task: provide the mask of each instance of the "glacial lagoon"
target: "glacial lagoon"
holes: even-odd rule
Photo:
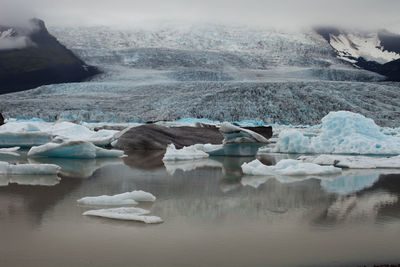
[[[85,160],[36,158],[33,163],[51,163],[59,165],[62,169],[58,177],[32,176],[0,176],[0,227],[1,231],[0,252],[0,266],[221,266],[352,266],[395,263],[400,262],[400,170],[377,169],[373,170],[344,170],[342,174],[334,177],[309,177],[293,178],[243,175],[240,165],[255,159],[251,157],[212,157],[210,159],[163,164],[163,151],[138,152],[121,159],[89,159]],[[83,212],[93,208],[78,205],[77,200],[86,196],[113,195],[134,190],[142,190],[153,193],[158,199],[153,203],[140,204],[135,207],[147,209],[164,220],[161,224],[148,225],[143,223],[82,216]],[[282,158],[294,158],[299,155],[265,154],[259,159],[266,164],[274,164]],[[17,157],[2,155],[0,160],[11,162],[27,163],[26,152]]]

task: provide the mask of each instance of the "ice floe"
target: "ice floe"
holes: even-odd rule
[[[0,146],[6,147],[15,146],[27,147],[41,145],[50,142],[55,137],[65,140],[72,141],[85,141],[92,142],[93,144],[102,146],[110,144],[114,139],[114,135],[119,131],[108,130],[93,131],[86,127],[75,123],[64,121],[59,121],[54,123],[50,123],[39,120],[33,120],[31,121],[10,121],[0,127]]]
[[[121,220],[125,220],[140,221],[149,224],[157,223],[161,223],[164,221],[160,217],[154,216],[145,216],[151,212],[144,209],[133,207],[123,207],[119,208],[105,209],[94,210],[90,210],[83,213],[83,215],[91,216],[95,216],[113,219]]]
[[[16,152],[21,148],[19,147],[11,147],[9,148],[0,148],[0,154],[3,154],[15,156],[19,156],[19,153]]]
[[[111,205],[109,206],[116,205],[135,205],[139,202],[154,202],[156,199],[156,197],[150,193],[144,191],[138,190],[140,191],[136,191],[128,192],[111,196],[107,195],[98,196],[94,197],[85,197],[76,201],[82,205]]]
[[[359,114],[346,111],[339,111],[337,112],[331,112],[322,119],[321,132],[318,136],[309,138],[297,130],[282,131],[279,136],[279,139],[274,150],[272,151],[286,153],[308,153],[331,154],[359,154],[382,155],[400,155],[400,137],[387,135],[383,133],[381,127],[377,126],[374,121]]]
[[[318,175],[333,175],[341,173],[341,169],[331,166],[321,166],[317,164],[311,163],[306,163],[296,160],[289,159],[285,159],[280,161],[274,166],[268,166],[263,164],[257,159],[248,163],[244,163],[241,167],[244,174],[251,175],[261,175],[259,176],[269,175],[297,176]]]
[[[167,148],[166,152],[163,158],[163,161],[171,161],[190,160],[207,158],[210,156],[207,153],[195,146],[192,146],[184,147],[181,149],[176,149],[174,144],[170,144]]]
[[[76,158],[89,159],[105,157],[120,157],[124,155],[124,152],[120,150],[111,150],[100,148],[89,142],[83,141],[70,141],[66,142],[56,143],[52,142],[39,146],[35,146],[30,149],[28,153],[28,157],[45,157],[68,158]]]
[[[359,156],[337,155],[319,155],[317,156],[300,156],[298,159],[304,162],[313,163],[321,165],[333,165],[337,167],[345,168],[364,169],[387,168],[400,168],[400,156],[390,157],[375,157]]]
[[[223,164],[217,161],[211,159],[205,158],[207,159],[188,160],[182,161],[164,161],[164,164],[167,172],[171,175],[173,175],[177,170],[181,170],[185,172],[188,171],[194,170],[198,168],[203,168],[207,167],[216,168],[223,168]]]
[[[50,175],[57,174],[60,168],[59,166],[51,164],[18,164],[14,165],[7,162],[0,161],[0,174],[9,175]]]
[[[59,183],[61,179],[56,175],[12,175],[7,177],[4,179],[8,179],[8,183],[21,185],[38,186],[53,186],[59,184]],[[3,184],[6,185],[8,184]]]

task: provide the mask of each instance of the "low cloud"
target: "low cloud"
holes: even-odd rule
[[[24,48],[28,46],[32,43],[29,38],[25,37],[11,37],[9,38],[0,38],[0,50],[20,49]]]

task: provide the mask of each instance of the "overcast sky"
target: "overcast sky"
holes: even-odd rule
[[[168,20],[177,21],[196,21],[256,25],[268,27],[288,27],[292,28],[316,25],[338,24],[343,26],[380,28],[384,27],[397,28],[400,24],[400,0],[200,0],[82,0],[0,0],[0,23],[18,23],[30,17],[38,17],[44,19],[49,26],[76,25],[84,24],[89,25],[101,24],[116,25],[137,25],[144,24],[150,21]]]

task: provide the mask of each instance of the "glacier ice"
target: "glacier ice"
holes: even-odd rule
[[[164,165],[166,169],[167,172],[171,175],[173,175],[177,170],[181,170],[185,172],[188,171],[194,170],[198,168],[210,167],[215,168],[223,168],[223,164],[217,161],[207,158],[203,159],[190,160],[178,161],[164,161]]]
[[[19,147],[11,147],[9,148],[0,148],[0,154],[4,154],[14,156],[19,156],[19,153],[16,152],[21,148]]]
[[[14,165],[7,162],[0,161],[0,174],[11,175],[49,175],[57,174],[59,171],[60,167],[56,165],[52,164],[18,164]]]
[[[321,165],[333,165],[337,167],[343,168],[362,169],[390,168],[400,168],[400,156],[390,157],[374,157],[358,156],[336,155],[319,155],[317,156],[301,156],[297,159],[306,162],[313,163]]]
[[[390,136],[383,133],[381,127],[377,126],[373,120],[365,117],[363,115],[346,111],[340,111],[336,112],[331,112],[322,119],[321,133],[314,137],[308,138],[301,133],[295,130],[284,131],[280,133],[274,152],[291,153],[309,153],[332,154],[360,154],[383,155],[396,155],[400,154],[400,138],[396,136]]]
[[[94,197],[85,197],[77,200],[78,204],[85,205],[135,205],[139,203],[144,201],[149,202],[154,202],[156,199],[156,197],[150,193],[144,191],[138,190],[140,191],[136,191],[128,192],[111,196],[105,195]]]
[[[193,146],[184,147],[181,149],[176,149],[174,145],[175,144],[169,144],[167,148],[166,152],[163,158],[163,161],[170,161],[189,160],[200,159],[209,157],[209,154],[197,148],[193,144]]]
[[[0,145],[5,147],[16,146],[28,147],[46,144],[56,137],[56,138],[70,141],[86,141],[91,142],[96,145],[104,146],[110,144],[114,139],[114,135],[119,131],[107,130],[93,131],[86,127],[78,124],[65,121],[59,121],[54,123],[50,123],[34,119],[27,121],[9,121],[0,127]]]
[[[144,209],[133,207],[122,207],[120,208],[103,209],[95,210],[90,210],[83,213],[83,215],[91,216],[95,216],[113,219],[122,220],[126,220],[139,221],[150,224],[155,223],[161,223],[164,221],[160,217],[154,216],[146,216],[151,212]]]
[[[9,181],[9,183],[14,183],[19,185],[40,186],[53,186],[59,184],[61,180],[57,175],[29,175],[23,174],[25,175],[12,175],[8,177]]]
[[[89,142],[83,141],[67,141],[60,143],[55,143],[51,142],[40,146],[35,146],[30,149],[28,153],[28,157],[44,157],[67,158],[72,158],[89,159],[105,157],[120,157],[124,155],[124,152],[120,150],[111,150],[100,148]]]
[[[278,175],[283,176],[296,176],[319,175],[336,175],[341,173],[341,169],[331,166],[321,166],[317,164],[309,163],[304,163],[300,161],[296,160],[286,159],[280,161],[274,166],[268,166],[263,164],[257,159],[248,163],[244,163],[241,167],[244,174],[251,175],[262,176],[269,175],[274,176]]]

